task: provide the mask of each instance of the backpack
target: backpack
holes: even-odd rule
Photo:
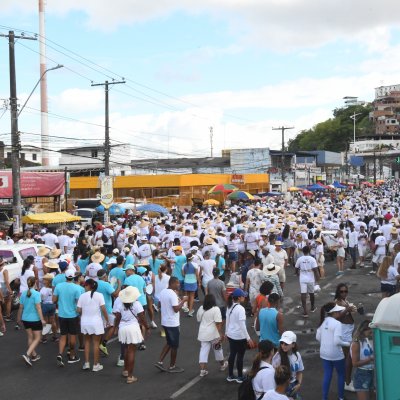
[[[103,242],[104,243],[108,242],[109,238],[104,232],[103,230],[102,234],[101,239]]]
[[[244,379],[244,380],[240,385],[238,391],[238,400],[253,400],[255,399],[255,395],[252,383],[253,378],[248,376]],[[257,399],[257,400],[261,400],[261,399],[264,395],[264,393],[262,393]],[[267,367],[261,367],[258,372],[264,369],[269,368]]]

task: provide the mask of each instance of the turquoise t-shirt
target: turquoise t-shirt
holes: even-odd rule
[[[105,307],[107,311],[108,314],[112,314],[112,298],[111,296],[113,292],[114,294],[114,289],[110,283],[100,280],[98,282],[98,286],[97,291],[103,295],[105,302]]]
[[[175,256],[175,265],[173,269],[172,276],[178,278],[179,281],[183,281],[184,279],[182,273],[182,268],[183,266],[186,262],[186,256],[181,255],[179,256]]]
[[[126,277],[126,275],[122,268],[118,267],[115,267],[110,271],[108,279],[114,289],[117,289],[118,287],[118,279],[120,282],[120,286],[122,286],[124,281]]]
[[[132,254],[128,254],[125,259],[124,267],[125,265],[125,267],[130,264],[134,265],[134,256]]]
[[[221,255],[219,258],[219,259],[217,267],[219,270],[219,276],[222,276],[224,272],[224,268],[226,263],[225,260]]]
[[[89,257],[85,258],[87,259],[81,259],[83,258],[78,259],[77,263],[78,267],[79,265],[80,271],[83,275],[85,275],[86,267],[88,266],[89,262]]]
[[[124,285],[136,287],[139,291],[140,292],[140,296],[138,300],[141,304],[143,306],[147,305],[147,301],[145,293],[146,284],[144,279],[141,276],[134,274],[130,276],[125,278]]]
[[[185,283],[190,284],[197,283],[196,270],[196,269],[193,264],[193,263],[188,262],[190,263],[186,263],[183,267],[183,271],[185,272],[184,281]]]
[[[57,274],[52,281],[52,286],[55,287],[59,284],[65,282],[66,282],[66,278],[64,273],[60,273],[62,274]]]
[[[280,336],[278,328],[277,320],[277,316],[278,312],[275,308],[262,308],[259,313],[258,317],[260,325],[260,340],[268,340],[272,342],[278,349],[280,341]]]
[[[149,264],[153,273],[156,274],[158,274],[158,271],[161,265],[164,264],[164,260],[157,258],[153,261],[153,259],[151,256],[149,259]]]
[[[21,296],[20,302],[23,306],[22,317],[22,321],[33,322],[40,321],[40,317],[38,312],[36,308],[36,304],[41,304],[41,297],[39,292],[31,288],[31,297],[26,296],[28,291],[24,291]]]
[[[58,303],[59,317],[64,318],[74,318],[78,316],[76,309],[77,300],[83,292],[84,294],[84,288],[71,282],[64,282],[58,284],[55,288],[54,295],[58,297]]]

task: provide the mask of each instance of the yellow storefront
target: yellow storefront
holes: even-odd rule
[[[167,206],[175,204],[182,206],[190,206],[192,203],[191,198],[201,198],[206,199],[210,197],[207,193],[210,188],[217,184],[226,184],[231,183],[243,190],[253,193],[264,192],[269,191],[269,174],[245,174],[241,175],[221,174],[188,174],[186,175],[141,175],[119,176],[115,177],[114,184],[114,195],[115,201],[124,201],[128,198],[141,199],[146,198],[148,202],[153,200],[158,203]],[[98,177],[88,177],[71,177],[70,184],[70,200],[76,199],[95,198],[99,191],[99,182]],[[211,196],[215,199],[219,196]]]

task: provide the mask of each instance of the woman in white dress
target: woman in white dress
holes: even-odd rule
[[[85,292],[79,297],[77,305],[77,311],[81,316],[81,332],[84,336],[84,352],[85,360],[82,370],[90,370],[90,364],[89,360],[90,354],[90,349],[91,341],[93,344],[93,366],[92,371],[97,372],[103,369],[103,365],[99,364],[99,347],[101,338],[104,333],[104,325],[102,317],[102,314],[107,328],[109,325],[108,314],[106,310],[104,297],[101,293],[96,292],[98,284],[92,279],[88,279],[85,283]]]
[[[114,325],[114,334],[118,329],[118,338],[121,344],[126,345],[126,348],[124,354],[124,370],[122,375],[127,378],[126,383],[129,384],[136,382],[137,378],[133,376],[133,372],[135,359],[136,346],[142,343],[144,339],[141,332],[140,325],[144,327],[147,333],[150,327],[147,324],[143,308],[139,301],[137,301],[140,295],[139,291],[136,287],[128,286],[119,293],[119,296],[114,303],[113,312],[116,317]]]

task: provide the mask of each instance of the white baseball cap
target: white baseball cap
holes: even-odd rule
[[[297,337],[295,333],[291,331],[284,331],[280,339],[280,342],[283,342],[287,344],[291,344],[296,342],[297,341]]]

